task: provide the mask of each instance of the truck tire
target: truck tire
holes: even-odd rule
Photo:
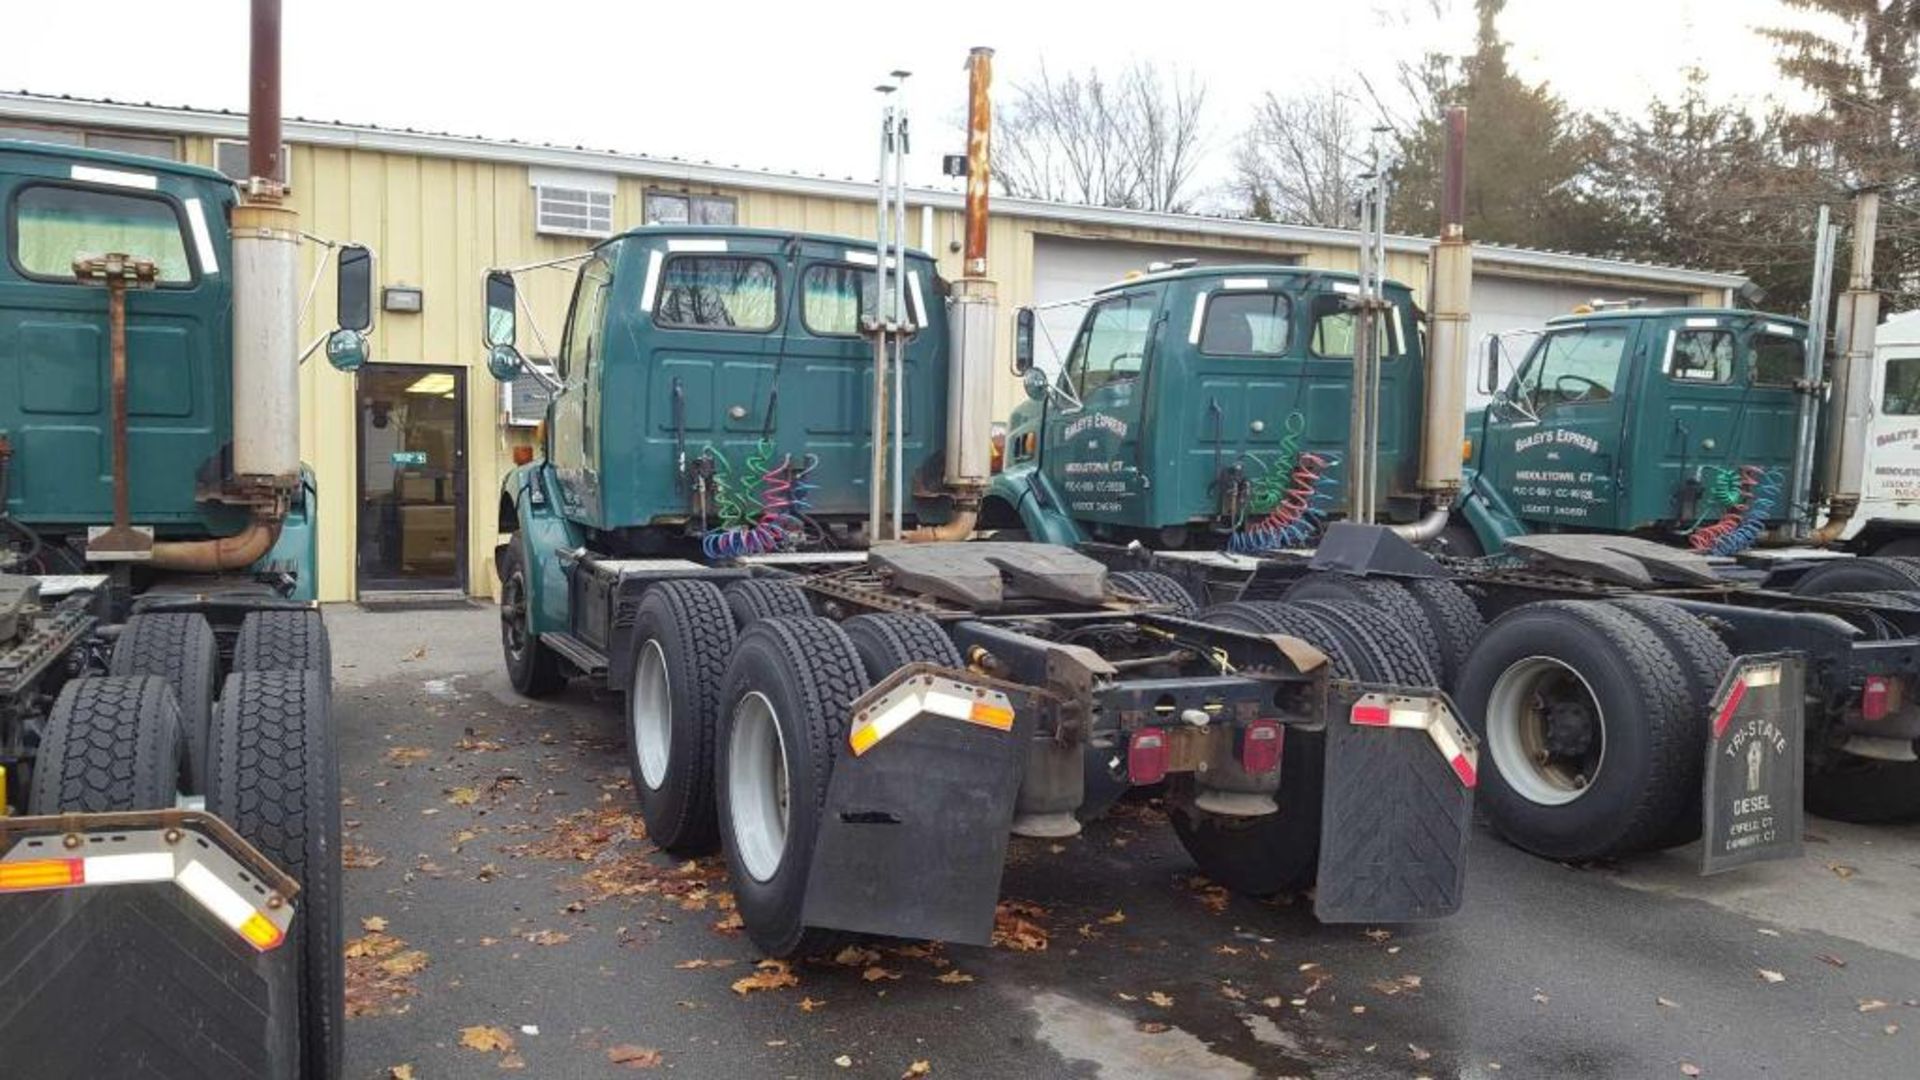
[[[1843,593],[1920,589],[1920,563],[1901,558],[1855,557],[1824,562],[1798,579],[1791,588],[1793,595],[1816,596]]]
[[[1168,815],[1177,837],[1203,875],[1235,892],[1257,897],[1296,892],[1312,887],[1317,877],[1324,786],[1325,734],[1288,729],[1283,743],[1280,790],[1274,794],[1279,812],[1255,818],[1220,816],[1189,807],[1177,807]],[[1267,600],[1218,604],[1199,613],[1199,621],[1259,633],[1279,633],[1301,638],[1327,654],[1333,675],[1342,678],[1355,677],[1346,643],[1319,616],[1292,605]]]
[[[183,743],[175,694],[166,679],[150,674],[75,679],[64,685],[51,710],[34,766],[27,811],[33,814],[88,813],[173,809],[182,771]]]
[[[235,671],[225,680],[211,732],[207,808],[302,886],[289,939],[299,947],[302,1077],[337,1078],[341,1069],[344,992],[338,767],[331,735],[326,676],[309,670]]]
[[[925,615],[906,613],[864,614],[839,623],[846,633],[860,659],[869,684],[876,685],[900,668],[912,663],[924,662],[955,668],[965,667],[958,649],[938,622]]]
[[[743,630],[759,619],[774,617],[811,617],[814,613],[805,593],[791,581],[749,578],[735,581],[726,586],[723,592],[737,627]]]
[[[803,955],[826,950],[839,935],[802,924],[802,911],[814,844],[834,764],[846,737],[850,704],[869,688],[859,655],[847,634],[836,624],[820,617],[759,619],[741,636],[725,678],[720,703],[717,774],[720,830],[740,915],[751,940],[770,957]]]
[[[1478,796],[1495,830],[1517,847],[1548,858],[1582,860],[1658,847],[1697,794],[1702,745],[1697,736],[1686,672],[1657,632],[1640,619],[1604,601],[1551,601],[1520,606],[1489,625],[1463,671],[1458,697],[1463,714],[1486,747]]]
[[[502,583],[499,607],[502,623],[503,652],[511,683],[517,692],[532,699],[549,696],[564,688],[567,681],[559,657],[541,643],[532,629],[528,568],[524,536],[514,535],[502,557],[500,569]]]
[[[1167,605],[1175,615],[1190,616],[1197,606],[1191,594],[1174,578],[1166,574],[1153,571],[1121,571],[1108,574],[1108,582],[1114,591],[1145,599],[1154,603]]]
[[[1427,617],[1427,622],[1439,647],[1440,663],[1437,670],[1442,688],[1451,691],[1456,685],[1467,658],[1486,625],[1475,603],[1459,585],[1445,579],[1411,579],[1403,583]]]
[[[245,615],[235,642],[232,671],[296,670],[311,671],[326,676],[331,671],[330,644],[322,616],[316,609],[255,611]]]
[[[1356,603],[1374,609],[1389,622],[1403,629],[1425,655],[1430,670],[1437,673],[1445,669],[1445,659],[1436,627],[1432,625],[1425,609],[1402,583],[1386,579],[1359,577],[1337,573],[1313,573],[1294,582],[1283,596],[1286,601],[1296,603],[1313,600]]]
[[[206,747],[211,714],[220,676],[218,643],[205,617],[197,613],[141,613],[129,617],[114,645],[108,671],[115,676],[152,675],[164,678],[174,690],[184,746],[182,791],[196,796],[206,791]]]
[[[712,852],[718,841],[713,787],[716,713],[720,689],[736,640],[732,616],[719,589],[707,581],[681,580],[659,582],[646,590],[636,611],[631,639],[635,653],[625,697],[628,723],[627,751],[632,780],[649,837],[660,847],[682,857]]]
[[[1884,762],[1844,757],[1824,767],[1809,770],[1806,777],[1805,805],[1808,812],[1826,818],[1853,823],[1872,824],[1920,820],[1920,762]]]
[[[1698,747],[1705,748],[1708,736],[1711,709],[1721,681],[1733,664],[1732,652],[1706,622],[1670,601],[1652,597],[1615,599],[1611,603],[1640,620],[1658,636],[1681,667],[1686,683],[1690,710],[1687,736]],[[1688,798],[1684,807],[1653,845],[1660,848],[1679,846],[1699,838],[1703,828],[1702,806],[1704,771],[1701,753],[1690,757],[1691,767],[1678,782],[1686,786]]]
[[[1296,601],[1296,606],[1320,616],[1336,635],[1346,636],[1358,678],[1409,687],[1430,688],[1438,686],[1438,676],[1427,652],[1416,639],[1417,632],[1386,616],[1373,606],[1362,602],[1315,600]],[[1370,675],[1365,673],[1369,666],[1376,672]]]

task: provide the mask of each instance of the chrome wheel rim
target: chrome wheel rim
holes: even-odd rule
[[[634,670],[633,685],[629,694],[630,736],[639,764],[642,782],[651,790],[658,790],[665,784],[672,741],[671,684],[663,652],[657,640],[649,639],[643,644]]]
[[[1590,684],[1579,672],[1558,659],[1536,656],[1518,661],[1502,673],[1492,689],[1485,719],[1488,747],[1501,778],[1521,797],[1542,806],[1563,806],[1580,799],[1592,786],[1604,765],[1606,746],[1604,714]]]
[[[737,855],[748,875],[761,883],[772,879],[782,860],[787,840],[790,788],[787,762],[780,734],[780,720],[772,703],[760,692],[752,691],[743,696],[735,707],[728,751],[727,786],[731,829]]]

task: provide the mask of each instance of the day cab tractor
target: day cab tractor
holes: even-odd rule
[[[1804,323],[1742,310],[1633,308],[1572,315],[1550,324],[1491,405],[1469,419],[1464,434],[1466,244],[1456,228],[1437,245],[1433,315],[1422,321],[1402,286],[1367,275],[1283,267],[1171,268],[1115,284],[1093,296],[1062,368],[1048,375],[1032,369],[1031,314],[1022,312],[1016,361],[1030,393],[1008,425],[1006,467],[990,487],[981,522],[1076,545],[1115,568],[1167,572],[1201,600],[1291,611],[1338,600],[1367,604],[1375,621],[1408,629],[1488,752],[1481,798],[1493,827],[1522,848],[1555,858],[1588,858],[1676,845],[1708,834],[1702,857],[1710,870],[1797,850],[1802,797],[1815,812],[1862,821],[1920,815],[1919,714],[1911,678],[1920,667],[1920,563],[1900,558],[1853,558],[1812,549],[1746,550],[1787,537],[1812,501],[1793,496],[1814,455],[1797,455],[1796,423],[1813,417],[1821,373],[1808,368]],[[1373,439],[1357,437],[1358,398],[1371,398]],[[1819,441],[1832,455],[1859,432],[1825,431]],[[1370,349],[1352,349],[1369,311],[1377,329]],[[1364,475],[1375,495],[1355,499],[1352,484]]]
[[[988,399],[994,325],[982,230],[969,230],[968,277],[948,283],[925,254],[846,239],[752,230],[653,226],[622,232],[580,258],[539,459],[510,473],[500,503],[503,648],[514,687],[541,696],[578,677],[621,693],[634,791],[652,841],[681,856],[723,848],[746,931],[770,955],[809,954],[840,931],[987,943],[1010,834],[1059,837],[1077,832],[1087,757],[1109,760],[1124,786],[1161,784],[1193,814],[1177,827],[1206,874],[1262,894],[1314,884],[1322,919],[1383,921],[1443,916],[1458,907],[1477,751],[1414,650],[1343,603],[1311,628],[1261,616],[1198,622],[1184,593],[1164,575],[1116,573],[1063,545],[968,540],[986,482],[991,430],[985,410],[955,406]],[[502,378],[523,370],[514,339],[523,309],[515,273],[495,270],[487,278],[489,363]],[[901,466],[898,534],[869,499],[888,448]],[[985,123],[975,123],[969,223],[985,212]],[[881,409],[890,369],[903,393],[894,421]]]
[[[338,804],[327,637],[313,597],[315,489],[297,456],[296,221],[270,180],[237,185],[213,170],[163,160],[25,142],[0,144],[0,597],[0,1048],[21,1075],[330,1078],[340,1075],[342,996]],[[329,351],[338,360],[361,355],[372,293],[367,252],[349,248],[338,267],[345,324]],[[252,130],[251,146],[281,152],[277,121]],[[276,175],[255,153],[254,176]]]

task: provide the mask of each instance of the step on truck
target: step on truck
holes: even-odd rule
[[[1410,631],[1488,753],[1481,799],[1493,827],[1522,848],[1555,858],[1586,858],[1678,845],[1707,834],[1701,857],[1710,870],[1797,851],[1801,809],[1860,821],[1920,816],[1919,715],[1910,674],[1920,665],[1920,568],[1904,558],[1862,558],[1792,543],[1796,524],[1816,543],[1838,537],[1846,499],[1810,496],[1816,440],[1831,456],[1866,439],[1856,424],[1825,421],[1814,404],[1824,380],[1801,321],[1738,310],[1624,308],[1583,312],[1551,322],[1486,409],[1466,414],[1465,290],[1471,251],[1456,226],[1435,246],[1430,315],[1365,257],[1360,275],[1288,267],[1168,268],[1116,284],[1093,297],[1062,366],[1044,374],[1034,364],[1031,313],[1020,313],[1016,362],[1030,393],[1008,426],[1006,466],[989,491],[981,522],[1077,545],[1116,569],[1167,572],[1207,603],[1311,613],[1326,603],[1359,602]],[[1818,531],[1810,507],[1836,507]],[[1484,386],[1500,385],[1497,351]]]
[[[0,1048],[20,1075],[323,1078],[340,1075],[343,991],[338,801],[326,632],[314,602],[316,492],[297,455],[297,223],[258,148],[280,154],[276,103],[254,98],[252,180],[241,188],[216,171],[164,160],[0,139],[0,583]],[[364,249],[343,249],[337,270],[343,324],[328,353],[347,364],[362,355],[371,309],[371,258]],[[256,4],[255,76],[277,94],[277,4]]]
[[[1166,784],[1177,831],[1207,877],[1261,895],[1313,886],[1322,919],[1388,921],[1442,916],[1458,908],[1479,751],[1410,644],[1349,604],[1326,623],[1197,618],[1184,592],[1163,574],[1115,572],[1069,548],[1035,541],[971,542],[989,473],[988,387],[996,320],[984,249],[986,51],[975,52],[967,279],[944,281],[928,256],[900,245],[730,228],[645,227],[618,234],[574,261],[573,295],[559,343],[540,458],[509,475],[499,503],[502,648],[514,687],[539,697],[578,677],[620,692],[634,792],[653,843],[683,857],[722,848],[749,936],[770,955],[810,954],[840,932],[988,943],[1010,834],[1060,838],[1079,831],[1087,759],[1098,758],[1120,787]],[[526,308],[517,269],[488,273],[485,321],[491,368],[503,379],[526,370],[515,342]]]

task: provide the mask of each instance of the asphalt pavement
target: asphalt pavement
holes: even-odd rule
[[[1812,820],[1804,858],[1700,879],[1696,847],[1614,865],[1571,867],[1523,855],[1482,830],[1473,840],[1466,910],[1446,922],[1400,927],[1320,926],[1309,905],[1233,898],[1199,878],[1154,805],[1133,803],[1069,841],[1015,841],[1003,883],[1002,942],[991,949],[879,942],[829,958],[765,967],[737,926],[720,860],[679,861],[654,851],[634,810],[616,704],[579,686],[540,703],[517,698],[504,678],[493,608],[376,613],[330,607],[347,831],[348,1078],[530,1076],[1166,1078],[1321,1077],[1782,1077],[1915,1078],[1920,1069],[1920,826],[1866,828]]]

